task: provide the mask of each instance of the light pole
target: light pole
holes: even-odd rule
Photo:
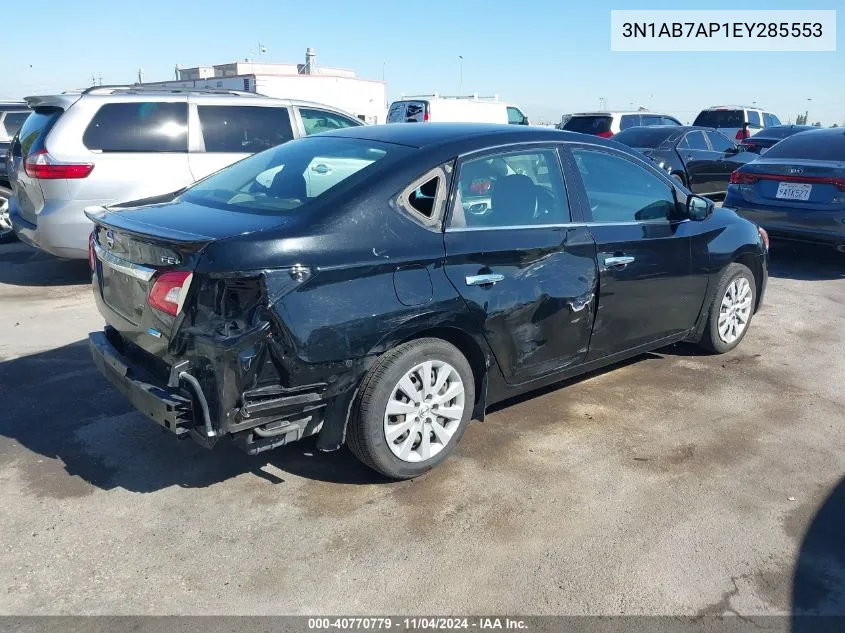
[[[809,108],[805,109],[805,117],[804,124],[807,125],[809,124],[808,113],[808,109]],[[812,102],[812,98],[807,98],[808,103],[811,102]]]
[[[462,96],[463,92],[463,56],[459,54],[459,96]]]

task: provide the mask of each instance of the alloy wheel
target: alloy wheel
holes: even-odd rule
[[[749,281],[744,277],[736,277],[728,286],[721,302],[718,320],[718,331],[720,339],[725,343],[730,344],[740,338],[747,326],[751,316],[752,300],[753,295]]]

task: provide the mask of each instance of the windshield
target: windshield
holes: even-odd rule
[[[788,137],[776,144],[766,152],[764,158],[768,159],[772,158],[820,160],[827,161],[845,162],[845,131],[834,133],[802,132]]]
[[[595,135],[610,132],[612,121],[612,116],[573,116],[564,124],[563,129],[569,131]]]
[[[742,128],[744,124],[744,110],[704,110],[696,118],[693,124],[695,126],[699,126],[715,128],[725,127],[730,128]]]
[[[366,140],[315,136],[290,142],[247,158],[206,178],[187,190],[180,198],[193,203],[218,208],[288,214],[296,211],[332,190],[351,186],[371,173],[379,165],[394,162],[385,158],[406,155],[410,150],[406,147]]]
[[[678,126],[666,127],[652,127],[640,127],[630,128],[621,132],[614,136],[614,140],[633,148],[657,148],[669,137],[678,133]]]

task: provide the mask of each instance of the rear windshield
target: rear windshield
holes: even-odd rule
[[[833,133],[804,132],[790,136],[776,144],[765,153],[765,158],[803,159],[845,162],[845,131]]]
[[[387,123],[406,122],[424,122],[427,106],[427,102],[423,101],[400,101],[392,104],[388,114]]]
[[[637,148],[658,148],[667,138],[678,133],[677,127],[635,127],[622,131],[614,136],[613,140],[620,142],[630,147]]]
[[[594,135],[609,132],[612,124],[612,116],[573,116],[564,124],[563,129],[565,130]]]
[[[356,139],[315,136],[291,142],[249,157],[201,181],[182,194],[181,199],[200,205],[225,209],[263,212],[269,214],[289,214],[297,211],[331,190],[353,186],[376,171],[376,165],[386,165],[414,150],[403,146]]]
[[[752,138],[758,137],[762,138],[781,139],[800,132],[815,129],[811,126],[798,126],[796,127],[785,126],[781,127],[774,127],[766,129]]]
[[[693,124],[695,126],[699,126],[717,128],[721,127],[732,128],[742,128],[745,122],[744,110],[704,110],[696,118]]]
[[[22,112],[8,112],[3,119],[3,127],[5,132],[8,137],[13,137],[19,130],[29,115],[31,111],[26,111]]]
[[[18,133],[18,141],[14,144],[12,151],[15,156],[26,156],[43,148],[44,139],[63,112],[62,108],[54,107],[43,107],[37,109],[25,120]]]

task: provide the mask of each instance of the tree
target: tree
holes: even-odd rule
[[[820,128],[822,127],[822,123],[817,121],[812,125],[815,127]]]
[[[836,128],[840,126],[836,123],[833,123],[832,128]]]
[[[796,125],[806,125],[807,123],[807,115],[805,114],[798,114],[796,118]]]

